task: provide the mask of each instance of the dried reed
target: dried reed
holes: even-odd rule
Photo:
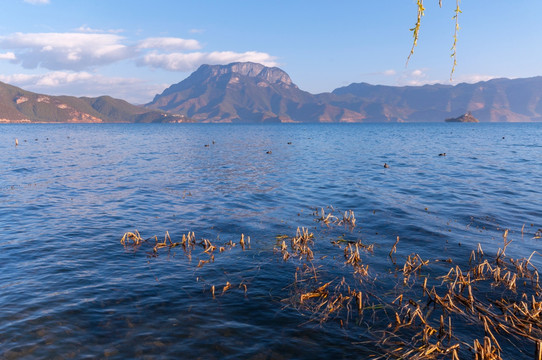
[[[470,254],[467,265],[452,264],[447,269],[440,260],[423,259],[420,254],[415,253],[405,256],[403,266],[397,266],[396,254],[399,236],[388,253],[394,265],[388,274],[375,274],[370,262],[374,252],[374,246],[365,244],[360,240],[333,240],[331,249],[339,248],[343,254],[342,269],[335,267],[330,271],[334,260],[342,256],[314,256],[326,242],[315,242],[315,235],[306,228],[298,227],[294,236],[278,235],[275,251],[283,261],[294,262],[296,270],[290,288],[290,295],[281,302],[297,310],[311,321],[324,322],[334,320],[345,328],[357,312],[357,324],[363,324],[376,340],[376,346],[382,355],[378,359],[457,359],[467,353],[480,360],[502,359],[503,351],[511,347],[524,348],[530,344],[535,348],[535,360],[542,360],[542,289],[540,285],[538,269],[533,265],[533,255],[542,255],[534,250],[528,258],[512,259],[505,252],[512,242],[507,229],[503,233],[503,244],[493,257],[485,254],[480,244]],[[221,246],[214,245],[209,239],[197,240],[193,232],[183,235],[179,242],[174,242],[167,231],[162,242],[155,236],[144,240],[137,230],[123,234],[121,244],[126,248],[138,249],[145,245],[155,257],[163,249],[181,248],[189,259],[197,246],[201,248],[197,268],[214,262],[215,255],[234,248],[237,244],[231,240]],[[353,210],[345,212],[340,219],[333,214],[334,208],[328,214],[322,209],[315,212],[316,220],[329,227],[345,225],[351,229],[357,225]],[[390,281],[390,274],[395,284],[393,297],[388,294],[378,295],[379,282]],[[222,287],[222,295],[235,288],[248,291],[244,280],[235,285],[227,281]],[[250,237],[241,234],[239,245],[240,250],[250,249]],[[454,330],[454,326],[464,328],[469,326],[470,332]],[[210,288],[212,298],[216,297],[216,288],[214,284]]]

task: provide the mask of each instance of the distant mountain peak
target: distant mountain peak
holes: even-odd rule
[[[206,122],[271,122],[336,121],[343,118],[345,111],[321,103],[318,98],[298,88],[292,81],[287,73],[276,67],[268,67],[261,64],[249,62],[237,62],[225,65],[202,65],[186,79],[165,89],[163,93],[155,96],[154,100],[145,106],[149,108],[184,115],[199,121]]]
[[[542,121],[542,78],[514,79],[496,79],[475,84],[407,86],[401,87],[357,83],[326,93],[314,95],[298,88],[284,71],[278,68],[250,62],[237,62],[225,65],[202,65],[186,79],[167,88],[146,106],[149,108],[187,116],[201,122],[417,122],[440,121],[456,114],[469,111],[481,121]]]
[[[267,67],[259,63],[247,62],[237,62],[224,65],[201,65],[197,72],[209,73],[210,76],[215,77],[228,74],[238,74],[244,76],[256,78],[267,81],[271,83],[282,83],[288,85],[293,85],[292,81],[288,74],[279,68],[275,67]]]

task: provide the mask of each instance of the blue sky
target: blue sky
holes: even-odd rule
[[[202,63],[223,64],[235,61],[253,61],[282,68],[301,89],[314,93],[326,92],[353,82],[393,85],[418,85],[437,82],[448,84],[486,80],[496,77],[518,78],[542,75],[542,23],[539,19],[542,12],[542,0],[465,0],[461,2],[460,29],[457,50],[457,66],[452,83],[449,78],[452,62],[450,57],[453,40],[455,0],[443,0],[443,8],[438,8],[438,0],[425,0],[426,9],[418,45],[407,67],[405,63],[412,44],[412,34],[409,30],[416,23],[416,0],[351,0],[325,1],[195,0],[191,1],[175,0],[3,0],[0,15],[0,80],[35,92],[81,96],[95,96],[106,94],[136,103],[146,103],[168,86],[184,79]]]

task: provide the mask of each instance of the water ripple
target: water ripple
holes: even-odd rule
[[[342,268],[328,238],[361,239],[376,246],[371,265],[384,278],[389,275],[388,251],[398,235],[403,255],[419,252],[426,258],[465,258],[480,242],[490,254],[502,244],[502,229],[508,229],[518,246],[509,252],[517,257],[528,256],[541,245],[534,235],[542,225],[540,214],[542,167],[539,157],[542,128],[539,124],[481,124],[461,126],[450,124],[267,125],[146,125],[1,125],[0,147],[3,157],[0,172],[0,223],[3,231],[0,246],[0,358],[87,358],[197,357],[222,359],[251,358],[349,358],[375,354],[370,333],[359,330],[349,333],[333,322],[323,327],[310,322],[297,311],[284,306],[296,269],[273,252],[279,234],[294,234],[299,225],[313,230],[324,261],[330,260],[329,276],[341,276]],[[121,234],[137,229],[146,237],[169,232],[175,240],[190,231],[221,245],[244,234],[252,237],[252,250],[224,252],[211,266],[198,267],[198,253],[191,259],[179,248],[154,257],[151,250],[127,251],[120,244]],[[313,210],[328,207],[355,210],[358,228],[352,233],[345,228],[334,232],[314,221]],[[229,282],[238,286],[227,296],[209,296],[211,286],[223,287]],[[247,295],[238,285],[244,281],[248,288]],[[20,138],[19,147],[13,147],[13,138]]]

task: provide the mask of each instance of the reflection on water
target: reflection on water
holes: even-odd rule
[[[284,260],[275,250],[278,234],[295,235],[297,227],[306,227],[315,234],[314,249],[327,279],[344,277],[343,253],[329,242],[337,238],[374,244],[374,253],[363,255],[373,277],[380,280],[364,289],[391,298],[396,282],[388,252],[399,235],[398,259],[417,252],[424,258],[450,259],[463,266],[479,242],[487,253],[495,255],[502,242],[503,229],[510,229],[509,237],[515,241],[507,250],[508,257],[527,257],[542,246],[534,234],[542,225],[540,213],[542,173],[540,158],[542,127],[538,124],[477,124],[223,125],[175,124],[167,125],[1,125],[0,130],[0,226],[3,235],[0,244],[0,358],[162,357],[245,358],[363,358],[378,352],[373,334],[352,320],[348,326],[337,321],[314,322],[306,313],[284,302],[291,294],[297,263]],[[251,236],[251,250],[242,251],[238,246],[217,255],[214,262],[197,268],[201,248],[189,260],[181,248],[161,252],[155,257],[149,249],[127,250],[118,242],[123,233],[138,229],[145,238],[169,232],[174,240],[190,231],[217,244],[239,241],[240,233]],[[328,207],[356,212],[357,228],[329,228],[314,221],[313,208]],[[212,285],[221,289],[228,283],[236,286],[224,294],[210,295]],[[541,258],[536,256],[532,262],[540,268]]]

